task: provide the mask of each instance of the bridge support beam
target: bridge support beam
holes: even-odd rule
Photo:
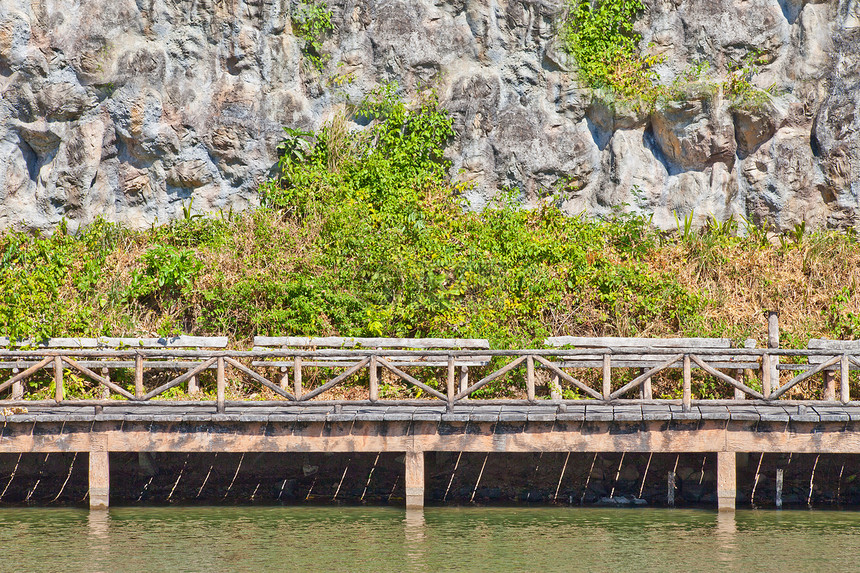
[[[89,454],[89,506],[91,510],[100,510],[107,509],[109,505],[109,453],[106,446],[106,440],[101,436],[99,437],[93,436],[91,447]]]
[[[423,508],[424,504],[425,476],[424,455],[424,451],[407,451],[405,457],[405,477],[406,509],[418,509]]]
[[[717,485],[718,511],[734,511],[736,502],[737,492],[737,465],[735,452],[717,452]]]

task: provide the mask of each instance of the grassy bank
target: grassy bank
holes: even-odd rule
[[[755,227],[725,223],[666,235],[652,228],[647,219],[622,213],[607,221],[565,216],[551,203],[526,211],[506,199],[480,213],[464,212],[441,156],[452,133],[450,120],[429,94],[407,107],[385,87],[353,111],[368,127],[358,132],[347,130],[345,117],[335,117],[318,134],[289,130],[282,149],[281,176],[261,188],[265,208],[234,216],[193,216],[139,233],[99,221],[73,236],[61,230],[48,237],[6,232],[0,239],[0,333],[15,338],[68,336],[197,334],[230,336],[235,346],[248,347],[253,335],[298,335],[484,337],[500,348],[536,346],[548,335],[659,336],[724,336],[740,341],[748,337],[765,341],[767,308],[779,310],[784,346],[805,346],[810,337],[853,338],[860,334],[860,297],[856,292],[860,246],[854,234],[828,231],[774,237]]]

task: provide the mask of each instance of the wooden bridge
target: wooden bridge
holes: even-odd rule
[[[246,352],[215,347],[179,348],[171,344],[105,347],[96,345],[60,348],[56,345],[0,351],[0,368],[11,373],[0,385],[1,453],[42,452],[88,452],[91,508],[107,507],[109,498],[109,452],[405,452],[406,506],[424,505],[424,452],[627,452],[716,453],[719,509],[734,509],[736,494],[736,454],[749,452],[860,453],[860,402],[851,400],[851,371],[860,368],[860,348],[851,343],[821,343],[806,349],[738,348],[680,340],[643,345],[604,338],[591,347],[515,350],[445,348],[404,350],[398,347],[283,348],[282,339]],[[174,388],[209,376],[214,378],[214,397],[182,401],[171,398]],[[709,401],[693,395],[693,377],[732,387],[736,398]],[[99,399],[69,397],[66,386],[72,374],[103,389]],[[382,376],[388,385],[399,384],[421,394],[420,399],[386,399],[379,383]],[[508,399],[480,399],[481,390],[494,381],[514,396]],[[230,382],[258,388],[257,397],[229,400]],[[679,397],[654,399],[651,382],[662,375],[662,384],[678,384],[664,393]],[[26,399],[48,387],[51,400]],[[800,386],[814,400],[791,399]],[[27,396],[21,384],[30,381]]]

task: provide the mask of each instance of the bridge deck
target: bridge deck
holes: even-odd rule
[[[105,406],[98,414],[92,406],[30,406],[25,413],[0,416],[1,423],[100,422],[231,422],[277,423],[296,422],[466,422],[487,423],[504,422],[602,422],[707,421],[826,423],[841,422],[860,423],[860,405],[795,405],[791,404],[707,405],[692,406],[688,412],[680,405],[620,405],[590,404],[558,406],[552,405],[481,405],[457,406],[450,411],[444,405],[430,406],[345,405],[339,406],[291,405],[287,407],[227,407],[225,413],[215,413],[213,406],[162,406],[154,403],[124,407],[121,403],[115,406]]]

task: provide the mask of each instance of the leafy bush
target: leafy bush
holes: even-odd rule
[[[335,28],[331,20],[332,14],[324,0],[320,0],[310,3],[300,2],[293,7],[292,15],[293,33],[304,42],[302,53],[307,60],[316,70],[322,71],[329,56],[322,51],[323,36]]]

